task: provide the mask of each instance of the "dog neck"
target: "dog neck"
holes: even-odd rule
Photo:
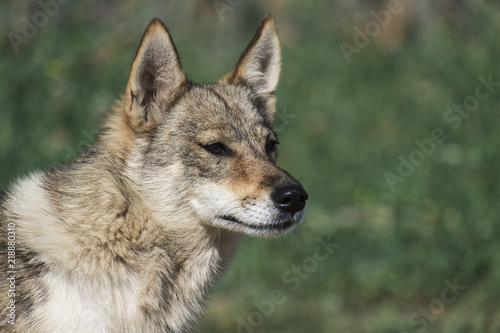
[[[102,155],[101,151],[110,151],[109,147],[101,149],[105,143],[99,142],[86,156],[69,165],[42,175],[34,175],[32,180],[19,185],[14,194],[21,203],[27,196],[36,197],[37,206],[25,205],[20,211],[12,210],[13,215],[19,216],[19,234],[40,234],[36,241],[27,240],[26,247],[35,252],[44,253],[46,264],[56,267],[65,278],[92,294],[101,289],[102,302],[109,308],[96,311],[124,311],[123,304],[114,304],[128,295],[137,295],[129,301],[137,303],[129,307],[137,309],[133,320],[130,313],[122,313],[124,327],[135,327],[131,321],[146,317],[153,327],[178,333],[201,312],[204,298],[211,284],[227,267],[236,249],[241,235],[202,224],[195,216],[166,216],[158,213],[158,207],[151,207],[151,200],[146,200],[135,182],[127,176],[126,170],[117,170],[116,164],[126,153],[118,150],[121,155]],[[61,218],[57,220],[50,217],[57,215]]]
[[[114,225],[118,228],[115,233],[123,235],[122,244],[129,243],[129,249],[133,249],[133,256],[123,253],[125,260],[135,266],[141,280],[146,282],[141,283],[143,292],[141,308],[148,313],[157,312],[150,320],[156,320],[158,327],[168,327],[174,332],[180,331],[189,322],[196,318],[201,312],[205,296],[210,288],[212,282],[222,274],[230,262],[235,252],[240,239],[240,235],[229,231],[219,229],[200,223],[195,216],[181,220],[174,216],[172,220],[158,216],[158,210],[148,208],[140,198],[127,198],[129,205],[125,210],[125,214],[118,215]],[[135,191],[128,195],[136,196]]]

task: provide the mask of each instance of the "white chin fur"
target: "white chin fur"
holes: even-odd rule
[[[233,231],[261,237],[272,237],[284,234],[292,230],[304,217],[305,209],[296,213],[292,216],[277,209],[270,198],[248,204],[241,204],[238,199],[229,191],[215,184],[210,184],[202,186],[196,190],[198,197],[191,200],[191,204],[195,211],[202,220],[211,225]]]

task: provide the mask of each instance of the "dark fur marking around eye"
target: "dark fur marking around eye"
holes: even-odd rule
[[[217,142],[218,143],[213,143],[202,147],[209,152],[214,155],[228,155],[226,154],[230,151],[222,144]]]

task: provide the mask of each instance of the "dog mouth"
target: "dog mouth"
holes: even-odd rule
[[[287,231],[292,228],[296,223],[290,220],[285,221],[271,224],[263,225],[254,225],[245,223],[239,220],[232,216],[224,215],[218,217],[221,219],[230,222],[235,223],[254,230],[260,232],[283,232]]]

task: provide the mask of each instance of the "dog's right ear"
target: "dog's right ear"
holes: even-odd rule
[[[146,30],[143,36],[134,61],[132,67],[125,97],[125,110],[128,114],[129,123],[134,131],[138,133],[145,132],[157,126],[163,118],[170,105],[181,93],[187,82],[186,78],[182,70],[178,55],[167,29],[159,19],[153,19]]]

